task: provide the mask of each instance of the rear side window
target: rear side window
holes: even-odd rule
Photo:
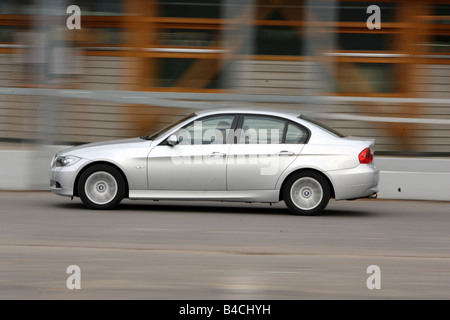
[[[283,135],[286,122],[277,118],[254,116],[245,116],[243,121],[242,128],[242,132],[240,136],[239,143],[244,144],[278,144],[282,143]]]
[[[288,123],[288,125],[285,138],[285,144],[302,144],[306,143],[307,138],[307,134],[305,130],[299,126],[295,124],[291,123]]]
[[[268,116],[247,115],[242,118],[242,129],[239,135],[238,144],[303,144],[307,142],[309,132],[303,127],[287,120],[281,118]]]

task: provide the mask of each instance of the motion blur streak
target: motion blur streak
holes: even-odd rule
[[[447,30],[450,5],[440,1],[396,1],[380,3],[381,29],[367,29],[369,2],[339,1],[258,0],[154,1],[122,0],[78,1],[81,29],[68,29],[65,23],[73,17],[66,11],[71,1],[40,0],[24,1],[2,0],[0,7],[0,87],[80,90],[77,97],[50,95],[38,90],[35,95],[4,95],[5,90],[0,91],[0,138],[7,147],[15,147],[19,143],[66,145],[150,134],[178,117],[196,109],[196,100],[183,98],[177,101],[176,107],[166,108],[164,101],[152,100],[143,106],[131,95],[122,100],[103,101],[99,90],[134,92],[134,97],[140,92],[218,94],[223,93],[221,105],[267,105],[272,95],[298,97],[288,102],[272,102],[270,106],[300,109],[304,112],[341,115],[327,120],[328,124],[348,134],[377,138],[377,154],[446,155],[450,145],[449,123],[428,123],[427,119],[450,119],[449,89],[450,35]],[[351,97],[420,99],[421,103],[352,100]],[[250,94],[259,98],[242,102],[230,102],[228,94]],[[337,97],[329,100],[304,99],[324,95]],[[371,117],[400,119],[386,122],[371,121]],[[204,95],[198,105],[209,104]],[[403,117],[422,121],[401,121]]]

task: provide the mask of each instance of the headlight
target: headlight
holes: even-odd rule
[[[81,158],[73,156],[56,156],[52,162],[53,163],[57,166],[55,167],[60,167],[69,166],[74,164],[80,160]]]

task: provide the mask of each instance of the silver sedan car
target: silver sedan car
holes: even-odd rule
[[[292,214],[315,215],[323,211],[331,198],[340,200],[375,197],[378,191],[379,172],[373,162],[375,140],[346,136],[326,126],[295,111],[267,111],[252,109],[214,109],[193,113],[151,135],[129,139],[87,144],[64,150],[55,155],[51,162],[50,177],[50,188],[55,194],[71,197],[80,197],[85,206],[92,209],[113,209],[125,198],[157,200],[198,200],[275,203],[283,200]]]

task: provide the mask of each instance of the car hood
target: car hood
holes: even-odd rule
[[[134,145],[143,143],[150,144],[151,141],[142,139],[138,137],[134,138],[116,140],[112,140],[108,141],[91,143],[85,144],[63,150],[59,152],[58,151],[58,155],[63,156],[70,155],[79,156],[83,156],[93,151],[101,151],[101,149],[108,149],[114,146],[114,148],[126,148],[130,147]]]

